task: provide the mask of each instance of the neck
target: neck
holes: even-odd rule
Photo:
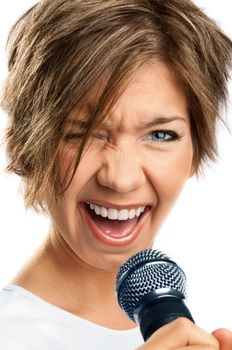
[[[115,295],[115,283],[117,271],[106,271],[90,266],[78,257],[72,253],[66,243],[55,239],[53,234],[49,233],[46,241],[31,260],[12,282],[21,286],[49,302],[65,310],[88,320],[106,327],[117,329],[128,329],[136,326],[132,321],[128,320],[119,307]]]

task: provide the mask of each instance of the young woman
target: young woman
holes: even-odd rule
[[[181,318],[161,328],[144,345],[138,329],[120,310],[115,297],[115,279],[119,266],[129,257],[140,250],[151,247],[160,227],[176,200],[188,178],[198,172],[206,159],[214,159],[216,153],[215,126],[220,116],[220,107],[226,100],[226,86],[231,59],[232,41],[203,13],[189,0],[164,1],[160,0],[99,0],[53,1],[45,0],[38,3],[21,18],[11,31],[8,44],[9,54],[9,73],[3,89],[1,104],[10,117],[6,138],[8,161],[8,170],[21,176],[25,184],[25,205],[48,213],[51,223],[46,240],[34,256],[10,284],[3,289],[0,296],[0,349],[128,349],[193,349],[209,349],[232,350],[232,334],[226,330],[218,330],[210,335],[186,319]]]

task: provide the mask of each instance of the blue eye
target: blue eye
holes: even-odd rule
[[[153,142],[169,142],[178,140],[180,137],[176,132],[168,130],[156,130],[158,131],[153,131],[151,132],[145,137],[146,141]]]

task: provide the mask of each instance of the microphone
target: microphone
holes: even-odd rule
[[[164,253],[160,251],[151,249],[146,249],[134,255],[130,258],[121,266],[117,275],[116,284],[116,293],[119,305],[129,318],[139,326],[144,340],[146,341],[157,329],[179,317],[186,317],[193,322],[194,321],[185,303],[186,295],[186,276],[180,267]]]

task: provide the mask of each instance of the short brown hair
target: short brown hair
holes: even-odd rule
[[[45,208],[44,194],[48,184],[52,184],[56,194],[60,189],[60,183],[56,165],[58,146],[61,139],[64,122],[67,116],[77,105],[83,104],[90,91],[104,78],[104,87],[89,118],[85,133],[77,153],[75,168],[78,164],[85,145],[89,138],[92,130],[100,124],[138,66],[149,60],[157,60],[166,63],[184,88],[188,99],[196,170],[200,167],[204,161],[216,158],[216,143],[215,132],[216,122],[220,117],[220,109],[227,97],[227,83],[231,61],[232,42],[220,29],[215,22],[208,17],[189,0],[43,0],[33,7],[19,19],[12,29],[8,41],[8,58],[9,73],[2,92],[1,105],[9,115],[10,122],[6,135],[7,151],[9,163],[7,170],[21,175],[26,185],[25,198],[26,207]]]

